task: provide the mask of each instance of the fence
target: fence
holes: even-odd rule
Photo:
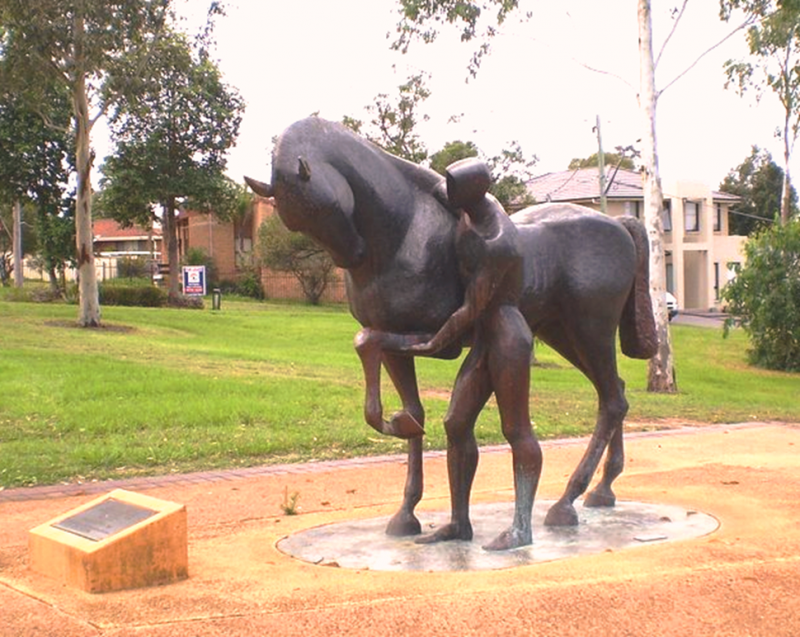
[[[104,281],[118,277],[119,263],[119,259],[115,258],[95,257],[95,270],[97,281]],[[46,281],[48,277],[45,271],[37,267],[29,261],[25,260],[23,270],[25,279]],[[75,281],[77,278],[77,270],[73,268],[66,268],[65,275],[67,281]]]

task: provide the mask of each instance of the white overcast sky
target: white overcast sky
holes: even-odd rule
[[[316,111],[326,119],[339,120],[345,115],[360,116],[378,93],[396,94],[396,88],[413,72],[428,71],[432,95],[421,108],[432,118],[419,129],[430,152],[438,150],[445,142],[458,139],[474,141],[486,154],[495,154],[511,140],[519,140],[525,153],[539,156],[535,174],[566,169],[569,159],[596,153],[595,116],[601,116],[604,150],[633,143],[641,136],[637,106],[638,66],[636,0],[558,0],[522,0],[520,4],[534,13],[529,22],[508,21],[476,78],[467,82],[466,67],[475,45],[460,43],[457,32],[445,29],[436,44],[415,43],[407,56],[390,50],[387,35],[398,23],[397,0],[231,0],[228,15],[217,23],[217,57],[228,83],[238,88],[247,104],[238,142],[229,157],[229,174],[238,181],[245,174],[268,180],[271,139],[291,123]],[[727,173],[747,156],[753,143],[770,150],[777,163],[782,163],[781,144],[773,135],[782,118],[775,96],[767,93],[760,104],[724,88],[723,61],[747,53],[742,31],[708,56],[662,95],[658,107],[657,130],[662,177],[700,180],[715,188]],[[718,20],[718,0],[689,0],[688,8],[657,69],[656,86],[662,87],[732,28]],[[653,0],[656,55],[671,26],[669,12],[680,0]],[[204,12],[208,0],[181,0],[184,12]],[[620,77],[588,71],[584,63]],[[459,123],[447,122],[454,114],[464,114]]]

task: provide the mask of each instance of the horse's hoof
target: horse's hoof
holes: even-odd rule
[[[522,530],[511,527],[502,533],[490,543],[481,547],[485,550],[490,551],[499,551],[508,550],[532,544],[532,533],[530,529]]]
[[[584,502],[584,506],[589,507],[614,507],[616,502],[616,498],[613,492],[609,489],[598,486],[585,497]]]
[[[547,526],[577,526],[579,523],[578,515],[573,505],[568,502],[556,502],[549,510],[545,518],[544,524]]]
[[[461,540],[468,541],[473,539],[473,531],[470,524],[462,525],[458,525],[453,523],[449,523],[431,534],[422,536],[416,539],[414,543],[421,544],[431,544],[446,541]]]
[[[407,412],[401,411],[394,414],[391,419],[386,428],[385,433],[403,439],[409,439],[422,436],[425,432],[423,427]]]
[[[408,513],[400,511],[391,518],[386,528],[385,534],[394,537],[403,537],[421,534],[421,525],[419,521],[413,513]]]

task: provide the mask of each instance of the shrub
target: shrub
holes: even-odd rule
[[[237,283],[235,287],[235,293],[239,294],[239,295],[260,300],[264,299],[264,292],[259,275],[254,271],[248,271]]]
[[[165,305],[167,296],[164,291],[152,285],[140,286],[113,286],[101,285],[99,289],[100,305],[134,306],[143,307],[161,307]]]
[[[749,337],[751,348],[749,352],[750,361],[755,365],[769,369],[792,371],[800,371],[800,219],[794,218],[784,225],[777,222],[749,239],[745,245],[746,264],[738,270],[736,278],[723,289],[722,296],[728,303],[728,312],[733,318],[726,323],[727,330],[734,320],[739,322]]]
[[[167,301],[167,303],[170,307],[186,309],[204,309],[204,302],[202,297],[180,295],[176,298]]]
[[[117,260],[117,277],[131,279],[148,277],[150,273],[150,268],[148,259],[141,257],[125,257]]]
[[[290,272],[300,284],[307,301],[314,305],[318,305],[324,292],[335,276],[335,266],[329,255],[309,238],[299,233],[290,232],[282,223],[276,214],[267,218],[261,225],[258,232],[258,251],[262,265],[279,272]]]

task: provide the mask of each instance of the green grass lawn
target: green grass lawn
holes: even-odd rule
[[[404,442],[379,435],[362,422],[363,381],[351,340],[359,327],[343,306],[313,307],[225,300],[221,312],[184,310],[104,307],[105,329],[83,330],[75,327],[76,306],[11,302],[0,296],[0,486],[6,487],[318,459],[404,451]],[[646,363],[620,357],[620,374],[627,382],[631,421],[682,419],[688,421],[735,422],[759,419],[800,421],[800,376],[748,368],[745,358],[746,340],[741,332],[723,340],[720,331],[676,325],[673,330],[680,394],[668,396],[645,392]],[[537,344],[538,365],[533,370],[531,409],[540,438],[585,434],[593,427],[597,401],[591,384],[552,351]],[[447,406],[447,394],[459,365],[458,361],[418,360],[418,374],[427,414],[426,448],[444,448],[445,440],[441,422]],[[481,444],[502,442],[496,409],[490,404],[476,425]],[[384,390],[387,412],[400,406],[387,384]]]

